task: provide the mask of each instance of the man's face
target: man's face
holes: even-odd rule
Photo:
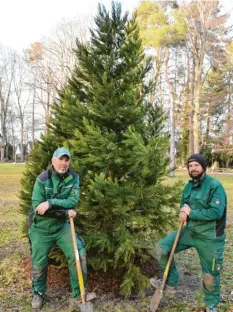
[[[204,172],[203,168],[202,167],[198,162],[194,161],[193,161],[188,164],[188,170],[189,174],[192,179],[197,179],[201,178]]]
[[[67,172],[68,168],[69,170],[70,161],[69,157],[66,155],[63,156],[59,158],[57,158],[53,157],[52,160],[52,164],[54,168],[55,171],[59,173],[63,173]]]

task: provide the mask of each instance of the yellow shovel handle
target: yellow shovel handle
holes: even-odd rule
[[[75,234],[74,222],[72,217],[69,218],[70,221],[72,237],[73,244],[75,257],[76,261],[77,274],[79,283],[80,291],[81,295],[82,303],[85,303],[85,292],[83,276],[81,266],[78,249],[77,247],[76,232]]]
[[[175,252],[180,236],[181,231],[184,223],[183,221],[180,221],[176,236],[170,254],[166,267],[163,274],[163,278],[161,286],[162,291],[164,287],[167,279],[170,268],[173,258]]]

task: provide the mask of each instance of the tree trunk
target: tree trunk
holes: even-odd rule
[[[35,87],[33,91],[33,95],[32,110],[32,142],[36,141],[35,140]]]
[[[191,156],[194,152],[194,129],[193,124],[194,106],[194,93],[195,71],[195,60],[193,56],[192,71],[190,85],[191,92],[190,93],[190,107],[189,124],[189,130],[190,128],[189,135],[189,153]]]
[[[20,158],[21,162],[24,162],[24,124],[22,120],[21,122],[20,137]]]
[[[1,162],[4,162],[5,157],[4,156],[5,152],[4,154],[4,143],[2,139],[1,142]]]
[[[6,146],[6,150],[5,154],[6,158],[5,158],[7,162],[9,159],[9,144],[7,141]]]
[[[4,119],[0,122],[2,123],[1,130],[1,162],[4,162],[5,160],[5,154],[6,138],[6,130],[5,121]]]
[[[205,142],[203,143],[207,144],[209,143],[209,139],[210,125],[210,105],[208,105],[208,112],[206,124],[206,129]]]
[[[201,69],[198,65],[195,71],[195,89],[194,106],[193,125],[194,145],[194,153],[199,153],[200,149],[200,97],[201,83],[200,79],[201,75]]]
[[[170,54],[170,52],[169,47],[166,47],[166,51],[165,68],[165,78],[166,82],[168,85],[170,105],[169,122],[170,120],[170,176],[173,177],[175,176],[175,171],[174,173],[175,167],[175,130],[174,111],[174,96],[175,90],[174,92],[174,87],[173,83],[169,80],[168,71],[168,65]]]

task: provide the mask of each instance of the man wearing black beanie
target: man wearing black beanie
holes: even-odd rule
[[[204,156],[200,154],[195,154],[191,155],[188,159],[187,164],[188,169],[189,168],[189,164],[192,162],[196,162],[200,164],[204,172],[206,172],[207,166],[207,162]]]
[[[180,216],[180,221],[186,221],[186,225],[183,227],[175,254],[189,248],[194,247],[199,255],[203,273],[203,283],[206,308],[206,312],[217,312],[217,306],[220,301],[220,275],[223,265],[225,238],[226,215],[227,199],[225,191],[221,183],[212,177],[206,174],[207,162],[204,156],[200,154],[193,154],[188,158],[187,165],[189,175],[191,179],[186,185],[182,194]],[[160,266],[164,272],[173,243],[176,236],[176,232],[172,232],[159,242],[157,246],[161,249]],[[173,260],[167,280],[166,292],[174,293],[177,286],[179,277],[174,260]],[[150,281],[152,286],[158,287],[159,281],[153,278]]]

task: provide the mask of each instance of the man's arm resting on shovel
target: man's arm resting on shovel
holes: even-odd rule
[[[181,207],[179,217],[180,222],[184,222],[183,223],[187,221],[188,217],[188,216],[187,212],[182,209],[185,205],[184,200],[184,194],[183,192],[182,197],[180,204]]]
[[[52,198],[47,200],[49,204],[49,209],[53,208],[55,206],[59,206],[65,209],[74,209],[77,205],[79,201],[80,197],[80,191],[79,182],[79,178],[76,178],[72,188],[68,197],[64,199],[56,198]]]
[[[45,211],[44,216],[51,218],[62,219],[70,217],[75,217],[76,215],[76,214],[75,210],[71,209],[68,210],[63,208],[58,207],[53,207],[53,209],[49,209]]]
[[[186,222],[187,220],[187,215],[184,211],[180,211],[180,213],[179,218],[180,222]]]
[[[32,198],[32,203],[33,209],[37,214],[42,215],[53,218],[59,218],[73,217],[77,214],[74,210],[78,202],[80,190],[79,189],[79,179],[76,180],[73,187],[71,192],[67,198],[68,199],[52,199],[46,200],[45,190],[40,180],[37,177],[33,191]]]
[[[192,210],[186,203],[181,209],[181,211],[186,213],[189,217],[190,220],[205,221],[210,221],[222,219],[221,218],[225,210],[226,205],[226,201],[224,195],[224,193],[221,186],[218,186],[213,188],[212,193],[212,197],[209,202],[208,209],[200,209]]]

